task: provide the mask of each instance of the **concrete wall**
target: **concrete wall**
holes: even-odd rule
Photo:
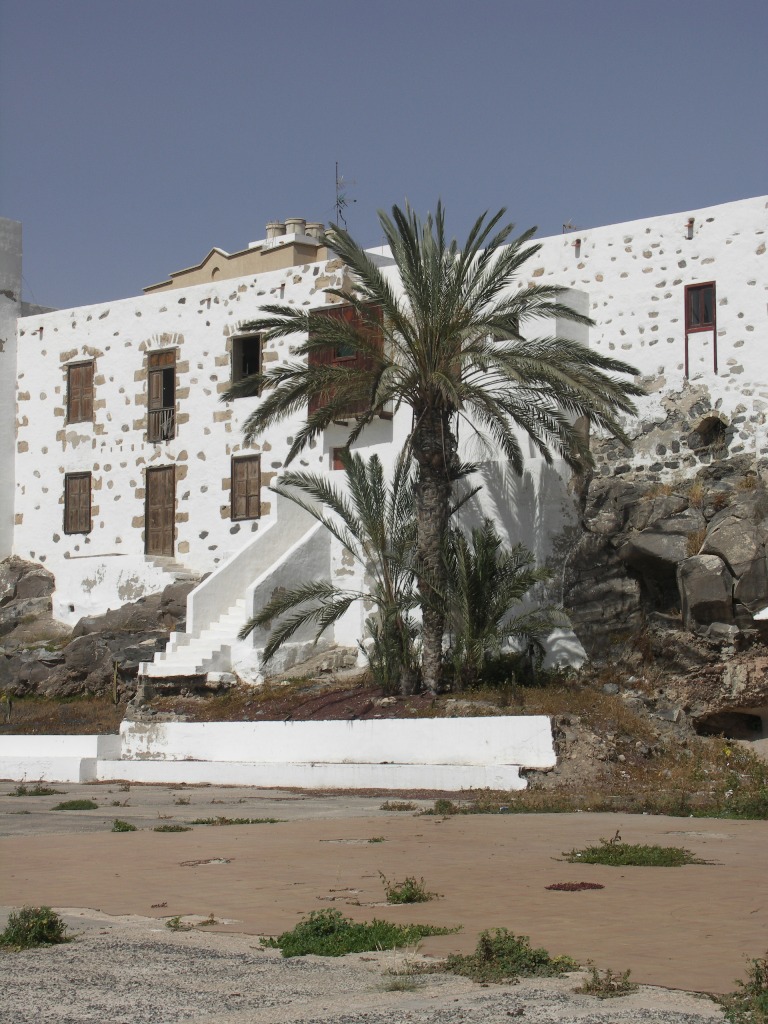
[[[481,788],[524,789],[520,768],[549,768],[556,763],[549,718],[542,716],[484,718],[250,723],[122,723],[119,737],[0,736],[0,774],[2,778],[57,781],[124,780],[139,782],[195,783],[320,788],[446,789]]]

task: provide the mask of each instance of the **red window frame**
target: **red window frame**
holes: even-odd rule
[[[712,332],[713,336],[713,365],[714,373],[718,374],[717,331],[716,294],[716,281],[707,282],[699,282],[685,286],[684,301],[685,335],[684,370],[685,376],[689,377],[689,335],[693,333]],[[710,291],[711,313],[711,319],[703,321],[700,319],[702,303],[701,298],[706,291]],[[696,304],[697,322],[693,322],[694,303]]]
[[[715,329],[716,323],[716,290],[715,281],[685,286],[685,325],[687,334],[706,330],[710,331]],[[701,320],[701,297],[708,289],[711,293],[711,320]],[[697,322],[693,323],[694,304],[697,308]]]

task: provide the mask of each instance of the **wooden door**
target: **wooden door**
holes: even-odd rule
[[[148,469],[146,473],[145,549],[148,555],[172,556],[174,552],[175,502],[175,472],[173,466]]]

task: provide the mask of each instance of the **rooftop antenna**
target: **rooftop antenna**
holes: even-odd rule
[[[349,204],[358,201],[355,199],[349,199],[346,192],[347,184],[344,179],[339,173],[339,164],[336,160],[335,169],[335,221],[337,228],[340,222],[347,228],[347,222],[343,212]],[[350,184],[354,185],[356,183],[352,182]]]

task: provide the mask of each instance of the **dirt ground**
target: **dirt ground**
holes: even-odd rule
[[[158,944],[203,942],[201,929],[175,936],[163,924],[177,914],[196,922],[212,914],[219,924],[205,928],[205,945],[251,955],[256,937],[286,931],[311,910],[332,906],[358,921],[382,916],[390,920],[462,927],[458,934],[424,939],[419,953],[433,956],[470,951],[483,928],[506,927],[555,953],[619,971],[631,968],[633,980],[649,985],[703,992],[727,992],[744,973],[746,958],[761,955],[768,946],[768,900],[764,883],[766,822],[597,814],[457,816],[449,818],[380,810],[383,797],[227,788],[58,784],[61,795],[13,797],[14,783],[0,784],[0,905],[47,904],[59,908],[86,908],[88,944],[98,959],[100,935],[132,942],[130,928],[141,928],[146,952]],[[565,863],[562,852],[613,836],[618,828],[624,842],[682,845],[709,863],[678,868],[615,868]],[[336,990],[334,1014],[312,1017],[315,997],[308,996],[303,1016],[256,1015],[200,1016],[200,1021],[377,1020],[370,1005],[352,1001],[343,1013]],[[379,873],[396,881],[414,875],[441,897],[417,906],[387,906]],[[582,1019],[690,1021],[721,1019],[710,1003],[697,1002],[696,1016],[667,1016],[647,1016],[640,1003],[625,1017],[626,1000],[614,1000],[609,1016],[587,1016]],[[153,826],[211,817],[280,818],[276,824],[194,826],[190,832],[158,834]],[[485,989],[460,981],[458,1001],[468,1000],[466,1017],[418,1016],[383,1016],[380,1020],[491,1020],[469,1011]],[[52,957],[78,957],[79,940],[59,950],[12,955],[42,963]],[[545,887],[564,880],[600,882],[602,890],[558,893]],[[427,1009],[442,1005],[444,982],[429,982],[419,996]],[[93,798],[99,809],[87,811],[53,811],[56,802],[75,798]],[[130,1016],[132,1022],[190,1020],[188,1005],[180,1016]],[[322,975],[347,969],[334,960],[311,967]],[[136,832],[112,833],[115,817],[137,825]],[[371,962],[357,957],[357,970],[372,971]],[[84,1010],[71,1021],[99,1021]],[[93,924],[95,910],[103,916],[104,930]],[[284,971],[284,961],[260,952]],[[553,987],[561,1004],[563,982]],[[411,996],[397,992],[401,1008]],[[36,1014],[35,1021],[65,1019]],[[581,1019],[544,1015],[541,1020]],[[516,986],[513,1001],[524,998]]]

